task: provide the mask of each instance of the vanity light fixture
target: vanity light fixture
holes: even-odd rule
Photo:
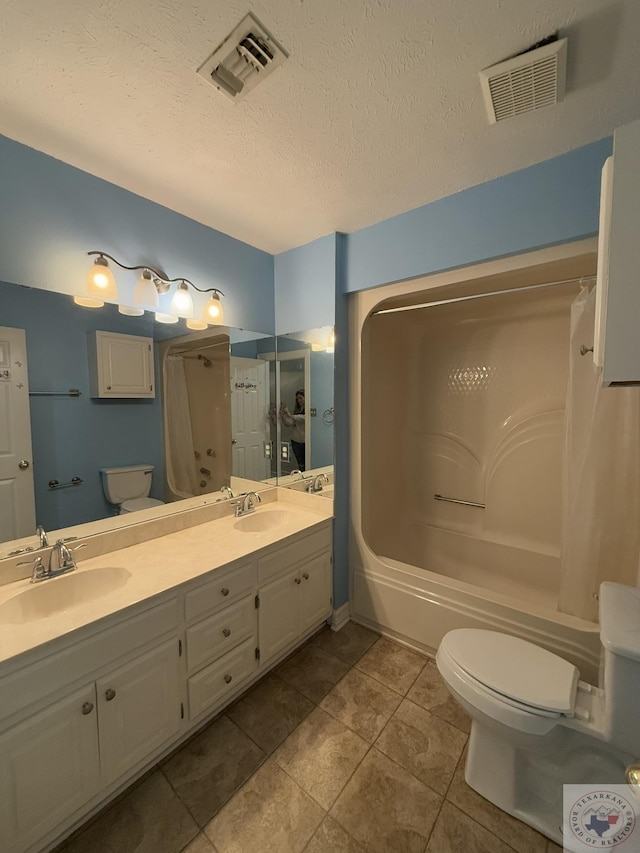
[[[327,339],[326,348],[326,352],[330,354],[335,352],[335,333],[332,329]]]
[[[134,289],[133,305],[120,312],[130,314],[135,310],[146,309],[156,311],[156,319],[160,322],[178,322],[178,317],[193,318],[193,302],[189,287],[193,288],[196,292],[211,294],[205,305],[201,320],[193,320],[198,329],[204,329],[208,325],[219,325],[223,323],[223,313],[220,297],[225,295],[217,288],[201,289],[184,277],[169,279],[165,273],[145,265],[127,266],[103,251],[89,251],[88,256],[97,256],[90,271],[87,283],[87,291],[91,297],[99,296],[103,299],[117,300],[117,294],[115,282],[109,266],[109,260],[120,268],[130,271],[140,271],[141,275]],[[172,314],[158,313],[159,295],[168,292],[172,284],[178,284],[171,305]]]
[[[193,318],[186,319],[186,325],[190,330],[199,331],[206,330],[208,326],[207,322]]]
[[[119,313],[123,315],[128,316],[136,317],[143,316],[145,312],[142,308],[131,307],[123,305],[119,305],[118,308]]]

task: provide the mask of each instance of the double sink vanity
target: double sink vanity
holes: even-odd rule
[[[236,518],[229,502],[194,502],[175,514],[145,510],[145,519],[71,541],[78,569],[32,584],[30,563],[38,556],[36,551],[0,561],[0,849],[5,853],[34,853],[49,850],[84,820],[207,721],[321,626],[332,612],[332,502],[291,489],[273,488],[263,491],[255,511]]]

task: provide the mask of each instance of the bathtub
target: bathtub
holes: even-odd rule
[[[392,368],[387,368],[376,351],[373,371],[389,370],[393,378],[378,397],[368,389],[366,423],[376,422],[376,428],[363,429],[363,351],[368,353],[365,324],[371,311],[381,303],[403,305],[437,286],[445,296],[461,285],[472,293],[476,282],[486,291],[506,276],[514,276],[520,285],[535,283],[544,264],[543,282],[589,273],[594,263],[594,242],[590,240],[447,273],[354,294],[350,304],[350,572],[350,604],[352,619],[433,655],[447,631],[462,627],[491,629],[518,636],[550,650],[577,665],[584,680],[597,685],[601,649],[598,624],[558,612],[557,605],[560,572],[558,490],[549,493],[549,500],[530,504],[538,514],[529,511],[527,489],[518,494],[521,510],[514,521],[513,498],[523,477],[541,458],[548,471],[558,467],[558,458],[552,451],[525,458],[527,443],[532,437],[541,442],[555,440],[563,424],[555,404],[534,414],[517,440],[504,443],[495,454],[494,475],[487,488],[494,489],[486,511],[435,504],[433,491],[481,502],[479,479],[473,480],[474,454],[466,447],[450,444],[437,456],[450,466],[444,472],[455,484],[458,470],[462,494],[436,487],[421,472],[431,474],[426,453],[413,447],[411,428],[402,435],[398,427],[408,406],[410,416],[423,402],[401,388],[405,362],[397,354]],[[501,472],[503,458],[516,450],[523,455],[509,484]],[[384,512],[369,510],[371,490],[385,490]],[[393,339],[396,354],[401,352],[410,333]],[[396,458],[396,465],[378,464],[383,456]],[[389,409],[398,415],[388,419],[383,413]]]

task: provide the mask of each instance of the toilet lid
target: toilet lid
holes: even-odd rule
[[[527,706],[566,714],[573,711],[579,674],[576,667],[558,656],[529,642],[507,634],[481,629],[457,629],[448,633],[442,642],[451,659],[474,679],[489,688]]]
[[[163,505],[165,502],[151,498],[137,498],[125,501],[121,504],[122,509],[128,512],[133,512],[149,508]]]

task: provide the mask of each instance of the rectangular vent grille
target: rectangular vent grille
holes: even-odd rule
[[[481,72],[481,81],[490,122],[494,123],[556,104],[563,99],[565,91],[566,63],[566,38],[498,64]]]
[[[225,96],[236,102],[242,99],[288,57],[284,50],[250,12],[197,71],[203,77]]]

